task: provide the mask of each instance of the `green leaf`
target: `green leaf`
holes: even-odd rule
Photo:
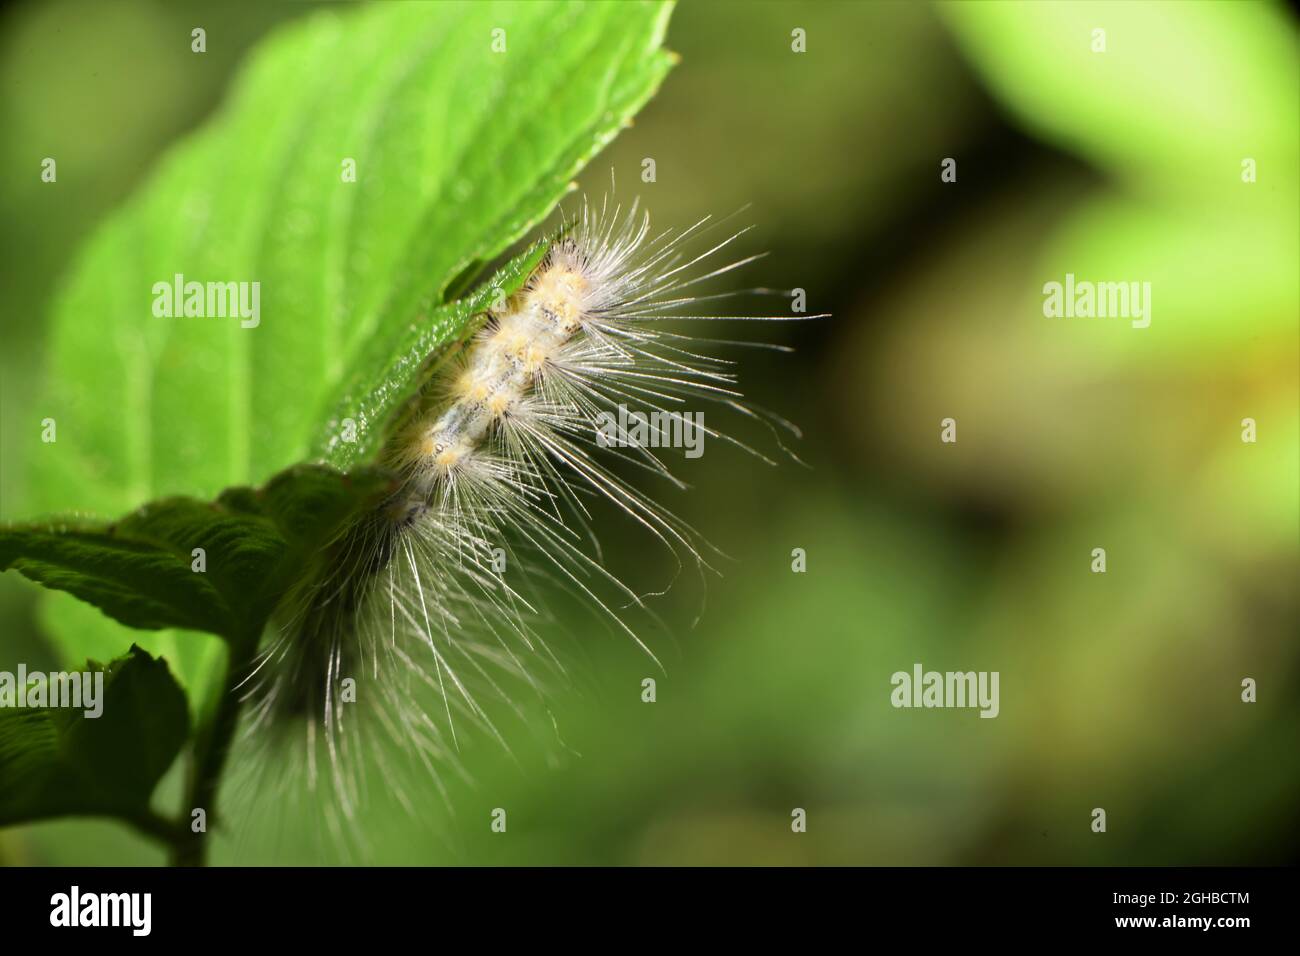
[[[311,454],[323,423],[358,386],[379,392],[393,383],[365,378],[376,343],[400,342],[409,330],[447,325],[439,337],[457,334],[441,312],[446,293],[504,251],[553,209],[579,170],[651,95],[671,64],[660,44],[670,8],[664,4],[387,4],[320,12],[271,37],[247,64],[227,102],[209,124],[170,153],[144,188],[93,237],[53,307],[49,391],[40,409],[58,422],[58,442],[35,447],[42,471],[40,511],[80,509],[111,515],[163,493],[211,495],[225,485],[258,482]],[[243,329],[238,318],[156,317],[154,283],[172,283],[179,273],[189,282],[260,282],[260,324]],[[506,53],[492,52],[494,29],[505,29]],[[356,182],[344,182],[344,160],[356,161]]]
[[[97,717],[87,717],[87,707],[0,708],[0,826],[57,816],[105,814],[131,818],[147,811],[152,791],[189,736],[189,718],[185,698],[164,662],[133,646],[128,654],[106,666],[88,663],[88,672],[103,671],[102,697],[95,702],[102,710]]]
[[[280,474],[259,491],[243,487],[225,490],[214,503],[179,496],[152,502],[112,524],[77,521],[0,528],[0,570],[13,568],[44,587],[66,591],[130,628],[150,629],[174,627],[213,633],[232,640],[255,640],[275,605],[314,554],[350,516],[376,503],[392,487],[388,475],[371,467],[346,477],[324,466],[301,465]]]
[[[382,424],[418,384],[423,360],[411,350],[447,346],[473,329],[476,313],[448,302],[552,210],[578,172],[654,93],[673,61],[661,47],[671,3],[530,3],[382,4],[319,11],[275,34],[255,51],[217,115],[165,156],[144,187],[99,229],[80,255],[54,302],[50,327],[48,389],[36,408],[57,422],[57,442],[33,446],[33,512],[113,515],[164,494],[210,496],[226,485],[256,483],[293,463],[315,457],[350,468],[376,449]],[[155,317],[155,283],[171,283],[178,274],[190,282],[259,282],[260,322],[245,329],[238,318]],[[52,594],[41,614],[71,658],[128,641],[125,631]],[[184,635],[152,635],[151,646],[180,650]],[[357,443],[340,441],[346,418],[357,424]],[[493,30],[504,30],[505,52],[493,52]],[[356,182],[344,182],[345,161],[355,161]],[[510,285],[518,260],[494,281]]]
[[[1160,189],[1181,188],[1190,180],[1241,196],[1240,161],[1248,155],[1279,175],[1296,167],[1295,119],[1297,108],[1294,33],[1285,10],[1270,4],[1189,4],[1133,3],[1105,5],[1103,18],[1095,5],[1055,3],[959,3],[935,5],[962,49],[998,99],[1036,133],[1108,169]],[[1095,30],[1104,30],[1105,52],[1094,52]]]

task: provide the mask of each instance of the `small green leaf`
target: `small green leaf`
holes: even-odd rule
[[[103,672],[102,698],[95,701],[99,716],[87,717],[87,707],[0,708],[0,826],[66,815],[115,815],[129,818],[147,811],[151,793],[190,735],[186,700],[164,662],[133,646],[128,654],[106,666],[88,663],[88,672]]]
[[[129,627],[148,629],[173,627],[211,632],[232,640],[257,638],[274,606],[317,549],[352,515],[376,502],[390,487],[390,478],[378,469],[362,469],[348,477],[324,466],[302,465],[279,474],[262,489],[230,488],[211,503],[179,496],[147,504],[116,523],[67,522],[0,528],[0,570],[14,569],[45,587],[68,592]]]
[[[935,5],[964,53],[1003,106],[1017,116],[1028,130],[1106,168],[1168,190],[1194,181],[1199,186],[1241,192],[1237,174],[1242,156],[1258,158],[1261,169],[1294,170],[1296,162],[1294,127],[1296,100],[1294,33],[1284,8],[1270,4],[1210,4],[1121,3],[1105,5],[1106,17],[1098,17],[1095,5],[1058,3],[952,3]]]

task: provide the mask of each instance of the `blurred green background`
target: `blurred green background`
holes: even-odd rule
[[[678,470],[695,488],[663,499],[735,559],[709,587],[707,614],[691,629],[700,595],[683,586],[658,604],[677,639],[656,644],[667,665],[654,705],[639,700],[649,663],[628,644],[598,633],[585,642],[587,680],[560,701],[557,719],[569,752],[546,767],[517,767],[487,745],[465,754],[475,785],[452,784],[452,813],[432,794],[414,819],[374,794],[360,821],[367,862],[690,864],[1221,864],[1290,862],[1300,844],[1297,552],[1300,548],[1300,77],[1295,16],[1285,6],[1252,3],[1000,4],[687,2],[674,15],[667,44],[683,57],[660,93],[582,179],[597,194],[614,174],[666,226],[748,206],[746,250],[771,251],[738,282],[807,290],[810,310],[834,312],[831,320],[739,330],[798,348],[794,356],[747,351],[741,379],[749,395],[804,426],[799,453],[812,467],[769,468],[719,446]],[[0,22],[5,234],[0,520],[29,518],[22,434],[38,426],[46,302],[78,244],[144,179],[162,151],[213,112],[246,50],[278,23],[310,14],[310,5],[53,1],[8,6]],[[164,854],[115,823],[60,821],[0,832],[4,863],[157,863]],[[330,862],[342,858],[310,816],[265,800],[218,836],[216,862]],[[1000,671],[1001,714],[891,708],[889,676],[918,662],[930,669]],[[1042,285],[1069,272],[1083,278],[1152,282],[1152,324],[1042,317]],[[36,587],[0,576],[0,668],[55,662],[36,619]],[[609,532],[610,566],[643,566],[644,541],[629,528]],[[44,189],[37,174],[42,156],[59,155],[60,189]],[[208,55],[189,55],[189,29],[208,29]],[[508,808],[508,834],[489,833],[490,808]],[[939,421],[957,419],[958,443],[940,444]],[[1089,572],[1092,548],[1107,548],[1107,574]],[[790,832],[793,807],[807,809],[808,833]],[[807,549],[808,573],[790,572],[794,547]],[[1258,421],[1258,443],[1241,442],[1242,418]],[[1107,833],[1090,831],[1092,808],[1107,809]],[[1240,701],[1244,677],[1258,681],[1258,703]],[[957,159],[957,183],[940,182],[943,158]],[[644,157],[656,159],[657,182],[639,182]],[[793,28],[807,30],[807,53],[791,52]],[[1093,29],[1106,29],[1106,53],[1091,52]],[[1241,181],[1245,157],[1257,161],[1257,182]]]

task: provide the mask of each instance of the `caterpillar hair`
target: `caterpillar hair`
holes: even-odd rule
[[[649,215],[635,202],[625,211],[606,198],[597,205],[583,201],[517,294],[494,305],[472,339],[440,367],[388,440],[380,459],[397,477],[395,493],[342,534],[320,555],[320,565],[281,606],[267,645],[242,689],[252,713],[245,732],[249,739],[280,739],[288,729],[303,744],[286,748],[292,761],[300,761],[312,790],[326,773],[342,817],[351,817],[366,788],[358,756],[371,754],[390,789],[405,806],[416,803],[387,754],[400,753],[425,769],[445,798],[444,772],[459,770],[456,755],[469,732],[485,733],[510,750],[500,717],[512,713],[521,722],[565,680],[564,654],[554,652],[537,633],[548,591],[566,590],[659,662],[624,617],[630,607],[647,611],[645,597],[604,567],[595,526],[597,513],[620,512],[671,554],[676,568],[707,572],[716,553],[700,534],[612,469],[619,459],[685,488],[641,429],[646,420],[680,422],[683,413],[705,405],[765,424],[783,451],[781,435],[799,435],[794,425],[742,398],[733,361],[714,353],[742,343],[696,338],[664,326],[675,323],[820,318],[798,314],[758,316],[701,314],[717,294],[692,294],[699,285],[760,259],[718,257],[748,230],[726,231],[708,217],[681,231],[651,232]],[[696,416],[686,425],[773,465],[774,459]],[[646,413],[628,423],[629,405]]]

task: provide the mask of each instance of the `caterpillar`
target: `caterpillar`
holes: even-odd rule
[[[351,818],[367,787],[357,757],[364,751],[378,759],[388,788],[408,807],[416,803],[389,762],[384,736],[446,792],[442,782],[467,734],[482,732],[510,750],[502,714],[528,726],[529,706],[547,710],[549,693],[566,679],[566,661],[538,633],[548,594],[568,592],[660,664],[626,617],[630,610],[652,614],[642,595],[604,567],[595,527],[598,508],[622,514],[671,555],[674,569],[710,573],[719,551],[615,469],[636,466],[685,489],[644,433],[647,416],[681,425],[683,412],[706,406],[764,424],[781,450],[794,458],[781,436],[799,436],[796,426],[742,398],[733,361],[714,352],[750,343],[701,339],[662,327],[668,323],[819,318],[800,314],[759,316],[701,314],[698,307],[724,294],[696,294],[698,286],[761,259],[761,254],[712,263],[747,231],[722,231],[709,216],[682,230],[651,233],[649,214],[635,201],[626,211],[606,197],[597,205],[585,200],[552,238],[543,259],[516,294],[493,305],[466,346],[434,376],[387,442],[380,459],[398,478],[392,496],[339,535],[277,614],[272,637],[241,689],[250,709],[246,738],[305,733],[305,745],[290,749],[313,787],[327,773],[342,818]],[[699,412],[685,427],[699,429],[699,440],[722,440],[771,465],[775,459],[705,421]],[[343,689],[348,678],[366,683],[365,701],[349,700]],[[629,404],[644,411],[629,421]]]

